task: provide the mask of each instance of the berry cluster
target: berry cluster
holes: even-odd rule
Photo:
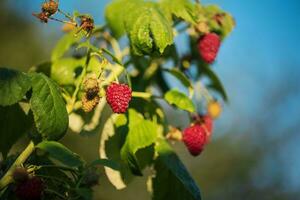
[[[125,113],[129,105],[132,95],[132,91],[130,87],[128,85],[124,84],[113,83],[107,87],[106,92],[106,99],[108,103],[111,107],[114,113]]]
[[[205,62],[210,64],[214,62],[217,56],[221,42],[220,37],[215,33],[207,33],[200,38],[198,42],[198,50],[201,57]]]
[[[183,135],[182,140],[191,154],[195,156],[199,155],[203,150],[205,145],[209,142],[212,132],[213,127],[213,123],[211,117],[207,115],[205,116],[197,116],[197,120],[183,131]]]
[[[200,154],[204,149],[205,145],[209,143],[212,135],[213,129],[213,120],[217,118],[221,113],[221,107],[220,103],[214,100],[208,102],[207,107],[207,114],[205,115],[198,115],[193,116],[193,122],[190,126],[183,130],[182,137],[183,138],[177,139],[183,141],[190,153],[194,156],[196,156]],[[174,139],[173,135],[170,139]]]

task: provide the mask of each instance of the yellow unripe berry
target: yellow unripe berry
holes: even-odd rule
[[[219,102],[215,101],[210,101],[207,106],[207,109],[208,115],[214,119],[218,118],[220,115],[222,111],[222,108]]]
[[[74,24],[70,24],[73,22],[69,23],[65,23],[62,27],[62,31],[66,33],[73,31],[76,27],[76,25]]]

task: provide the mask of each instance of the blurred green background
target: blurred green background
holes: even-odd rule
[[[182,144],[175,144],[176,150],[183,161],[200,187],[204,200],[237,200],[241,199],[280,200],[295,200],[300,198],[300,86],[300,53],[299,49],[300,21],[299,11],[300,7],[300,2],[296,0],[283,1],[275,0],[267,0],[262,2],[258,0],[235,1],[207,0],[202,3],[216,3],[236,17],[237,27],[229,38],[224,43],[214,68],[224,83],[230,98],[230,103],[224,106],[224,112],[221,118],[217,121],[213,139],[200,157],[191,157]],[[0,0],[0,65],[20,69],[25,71],[31,66],[46,60],[50,57],[51,50],[62,33],[59,26],[55,23],[41,24],[31,16],[32,12],[38,11],[42,1],[34,1]],[[127,189],[118,191],[109,183],[103,173],[99,186],[95,187],[95,199],[108,200],[116,200],[151,199],[146,189],[146,177],[134,179]],[[64,143],[73,150],[82,155],[88,160],[92,160],[98,157],[99,135],[84,138],[74,134],[68,134],[64,139]],[[103,22],[103,10],[108,0],[93,0],[87,1],[76,0],[72,1],[61,1],[62,9],[70,12],[77,9],[82,12],[91,13],[95,18],[97,23]],[[172,124],[187,124],[186,116],[179,112],[169,110],[168,115]],[[176,42],[183,45],[186,38],[178,38]]]

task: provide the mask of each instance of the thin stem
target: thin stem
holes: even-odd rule
[[[74,20],[70,14],[69,16],[69,14],[62,11],[63,10],[58,9],[58,13],[59,12],[64,15],[64,16],[72,21]]]
[[[70,171],[77,173],[78,171],[75,169],[69,167],[54,165],[40,165],[39,168],[58,168],[63,170]]]
[[[103,34],[104,39],[108,41],[110,43],[113,50],[115,54],[115,56],[119,59],[117,60],[121,60],[123,56],[123,54],[121,50],[117,40],[112,37],[111,36],[108,32],[105,32],[105,34]]]
[[[132,97],[140,98],[149,99],[152,97],[152,94],[144,92],[132,92]]]
[[[82,183],[84,177],[82,176],[81,176],[76,185],[76,188],[79,188],[81,183]]]
[[[130,76],[130,75],[126,70],[126,76],[127,82],[130,88],[132,88],[132,84]]]
[[[91,52],[91,49],[88,49],[87,58],[85,64],[85,65],[81,74],[79,78],[79,81],[77,82],[75,90],[72,96],[71,101],[69,105],[67,107],[68,114],[69,114],[73,111],[77,96],[80,90],[80,88],[84,80],[85,75],[86,77],[87,68],[89,64],[91,55],[90,56]]]
[[[22,152],[11,166],[4,176],[2,178],[0,181],[0,189],[4,188],[6,186],[12,182],[13,180],[12,175],[14,171],[16,168],[17,167],[24,163],[34,150],[35,148],[34,143],[31,141],[24,151]]]
[[[54,21],[60,22],[61,23],[70,24],[76,26],[77,26],[77,23],[63,20],[58,19],[51,17],[47,17],[50,19]]]
[[[124,67],[119,65],[116,65],[113,69],[109,76],[107,77],[105,82],[109,83],[113,81],[114,81],[115,77],[117,77],[122,74],[123,70],[124,72]]]
[[[68,167],[61,166],[51,165],[41,165],[43,166],[39,166],[39,168],[57,168],[67,171],[69,171],[74,179],[76,179],[78,176],[78,171],[72,168]]]
[[[62,92],[62,95],[66,102],[67,102],[71,99],[70,98],[66,93]]]
[[[35,176],[42,178],[53,180],[57,182],[67,184],[66,181],[56,177],[50,176],[45,175],[35,174]]]
[[[67,199],[68,198],[63,195],[51,189],[47,188],[46,187],[45,192],[47,192],[52,193],[63,199]]]

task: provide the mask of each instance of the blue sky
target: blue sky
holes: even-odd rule
[[[236,0],[202,0],[203,4],[215,3],[219,5],[225,10],[230,12],[235,17],[237,25],[234,31],[230,37],[226,39],[221,48],[217,61],[213,67],[223,82],[228,92],[230,99],[230,104],[225,106],[224,113],[218,122],[219,135],[228,131],[239,120],[244,122],[245,130],[247,127],[256,126],[252,122],[259,120],[267,123],[266,132],[262,137],[279,137],[286,133],[285,131],[295,132],[293,137],[288,140],[283,142],[279,152],[272,152],[269,158],[261,165],[262,172],[267,172],[270,164],[267,160],[272,160],[272,164],[281,166],[282,170],[286,170],[287,185],[297,189],[300,185],[300,167],[299,156],[300,150],[299,145],[296,141],[300,141],[299,121],[300,115],[300,39],[300,0],[289,0],[285,1],[279,0],[244,0],[240,1]],[[84,13],[90,13],[95,17],[96,23],[103,23],[104,4],[108,3],[108,0],[69,0],[61,1],[61,9],[71,12],[76,9]],[[21,15],[28,16],[30,20],[31,13],[39,10],[39,3],[43,1],[34,0],[30,5],[27,1],[19,1],[15,0],[9,2],[20,8]],[[46,25],[35,22],[45,33],[51,30],[50,34],[53,35],[59,34],[59,30],[50,28]],[[272,91],[276,92],[277,96],[273,99],[270,93]],[[292,90],[292,93],[287,96],[285,94],[285,90]],[[271,103],[274,100],[278,103],[275,109]],[[274,135],[267,135],[267,133],[274,133]],[[276,163],[272,158],[274,155]],[[25,2],[27,5],[27,10],[25,6]],[[264,173],[266,177],[269,174]]]

